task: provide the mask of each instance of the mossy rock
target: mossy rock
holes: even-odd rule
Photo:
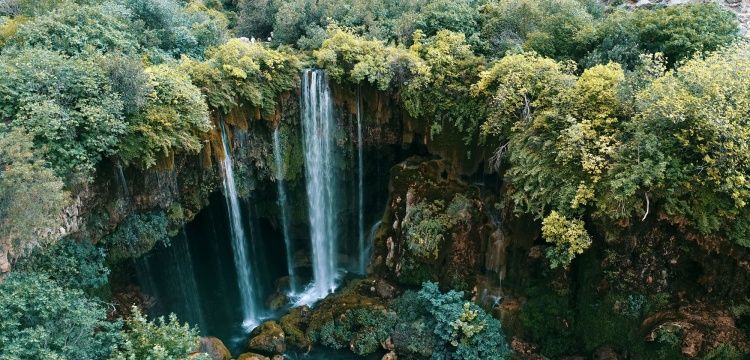
[[[246,347],[252,351],[257,351],[267,353],[282,354],[286,352],[285,334],[281,326],[275,321],[271,320],[263,323],[252,331]]]
[[[225,345],[221,340],[215,337],[203,337],[200,339],[200,343],[198,351],[202,353],[207,353],[211,360],[228,360],[232,359],[231,353]]]
[[[243,353],[236,359],[239,360],[271,360],[270,358],[265,356],[253,353]]]
[[[303,351],[309,351],[312,345],[310,338],[306,335],[305,330],[307,326],[307,321],[311,312],[310,308],[306,306],[302,306],[293,309],[281,318],[279,322],[286,336],[286,341],[288,345]]]

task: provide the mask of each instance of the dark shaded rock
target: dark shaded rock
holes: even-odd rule
[[[309,351],[312,345],[310,340],[305,331],[311,311],[308,306],[302,306],[290,310],[286,315],[282,316],[279,322],[285,334],[285,339],[288,345],[303,351]]]
[[[396,296],[397,288],[386,281],[381,279],[377,279],[374,286],[375,288],[375,293],[380,297],[386,299],[392,299]]]
[[[282,354],[286,351],[285,334],[281,326],[275,321],[271,320],[264,323],[259,326],[252,331],[247,346],[248,350],[278,354]]]
[[[618,354],[611,348],[607,346],[603,346],[598,348],[593,352],[592,357],[593,360],[619,360]]]
[[[230,352],[221,340],[215,337],[202,337],[200,340],[198,352],[206,353],[210,356],[211,360],[228,360],[233,359]]]

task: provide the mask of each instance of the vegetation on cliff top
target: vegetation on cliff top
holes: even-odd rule
[[[61,222],[62,209],[69,204],[68,192],[86,189],[109,158],[147,170],[179,154],[197,154],[211,141],[212,119],[235,112],[269,120],[278,112],[279,96],[295,88],[302,62],[313,61],[339,83],[365,84],[392,95],[409,116],[429,128],[431,141],[441,134],[462,139],[467,148],[499,144],[492,159],[509,184],[508,195],[516,210],[542,219],[542,235],[549,244],[546,254],[552,267],[566,268],[602,234],[640,224],[667,223],[685,238],[750,247],[750,179],[750,123],[750,47],[739,41],[736,17],[713,3],[631,10],[610,8],[589,0],[386,1],[170,0],[11,0],[0,3],[0,266],[0,271],[24,255],[33,254],[0,284],[0,358],[45,356],[51,358],[172,358],[186,357],[195,341],[195,331],[173,319],[150,323],[137,313],[125,324],[106,321],[106,312],[90,289],[105,286],[102,250],[68,242],[40,250],[66,234]],[[422,339],[459,358],[484,358],[507,352],[497,322],[454,293],[440,294],[429,284],[419,294],[423,312],[418,320],[435,330],[430,334],[402,324],[395,328],[424,335]],[[109,261],[139,256],[167,237],[167,221],[162,211],[130,215],[104,239]],[[416,221],[407,233],[411,250],[421,258],[433,258],[445,232],[456,224],[452,206],[438,201],[418,204],[410,214]],[[334,333],[372,327],[372,320],[355,314],[350,323],[334,324],[322,342],[338,346]],[[377,346],[378,331],[368,334],[359,353]],[[271,38],[270,44],[229,38],[235,36]]]

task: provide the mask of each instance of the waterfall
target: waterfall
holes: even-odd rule
[[[301,115],[305,161],[306,188],[308,200],[314,284],[300,301],[304,303],[324,297],[336,288],[337,266],[337,245],[336,188],[334,173],[334,135],[335,125],[333,115],[333,108],[327,76],[321,70],[305,70],[302,77]]]
[[[178,280],[176,285],[179,289],[179,293],[184,301],[185,309],[184,313],[186,317],[181,320],[189,320],[193,325],[197,325],[200,329],[205,331],[205,323],[200,300],[197,282],[195,278],[195,272],[193,266],[193,262],[189,247],[189,239],[183,227],[179,236],[173,239],[169,247],[171,255],[170,258],[174,261],[173,265],[175,274],[172,278]]]
[[[288,215],[288,204],[285,186],[283,181],[284,173],[281,143],[279,130],[277,127],[273,133],[273,142],[276,171],[277,201],[280,212],[280,217],[286,253],[287,269],[289,278],[290,290],[292,294],[296,294],[298,290],[294,267],[294,250],[291,237],[291,232]]]
[[[226,202],[230,220],[230,231],[232,243],[234,261],[237,273],[241,304],[244,317],[243,327],[250,328],[256,325],[258,321],[256,310],[254,290],[252,284],[252,278],[251,267],[244,229],[242,222],[239,200],[237,193],[233,171],[233,166],[228,138],[223,121],[219,122],[221,133],[223,146],[225,154],[222,164],[224,172],[223,184]]]
[[[358,156],[358,241],[358,247],[359,257],[358,262],[360,275],[366,273],[366,262],[367,252],[365,240],[364,221],[364,195],[363,182],[364,176],[363,135],[361,109],[361,89],[358,88],[357,93],[356,113],[357,119],[357,134]]]

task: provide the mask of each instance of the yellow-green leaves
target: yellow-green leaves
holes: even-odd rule
[[[576,255],[580,254],[590,247],[592,242],[590,237],[584,227],[583,221],[578,219],[569,219],[553,210],[543,221],[542,234],[546,241],[552,245],[547,251],[546,255],[550,262],[552,268],[562,267],[567,268]]]
[[[258,108],[266,115],[272,114],[275,110],[277,97],[280,93],[290,90],[297,82],[299,67],[299,61],[294,55],[270,49],[259,43],[253,43],[239,39],[233,39],[220,46],[207,50],[206,61],[199,62],[189,58],[183,58],[180,67],[191,76],[193,83],[203,91],[211,107],[219,109],[226,113],[233,108],[242,104],[248,104]]]
[[[199,89],[192,84],[190,78],[176,67],[168,65],[157,65],[145,69],[149,86],[152,90],[147,97],[147,102],[143,112],[133,117],[129,122],[127,134],[124,139],[120,151],[122,158],[127,161],[136,161],[145,167],[150,167],[156,164],[158,160],[178,151],[196,153],[201,150],[203,134],[209,131],[212,126],[208,116],[208,109]]]

